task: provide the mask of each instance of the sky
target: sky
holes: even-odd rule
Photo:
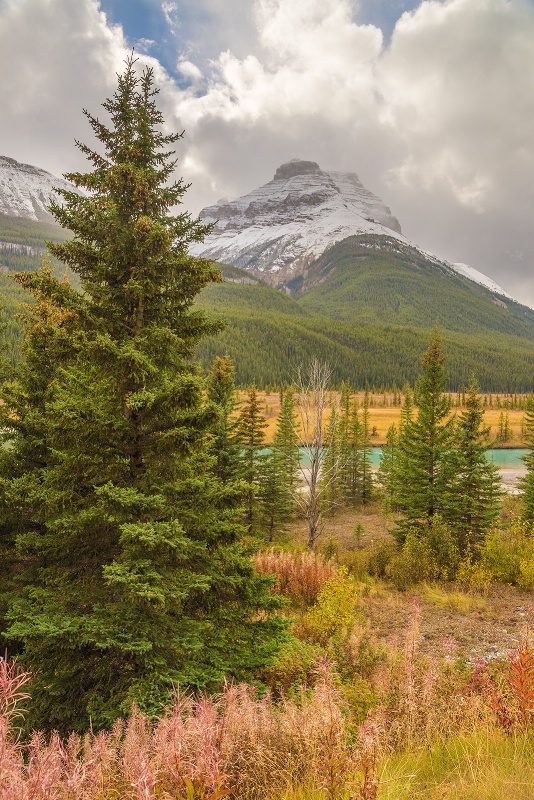
[[[534,304],[534,0],[208,0],[0,0],[0,154],[47,169],[57,175],[72,169],[85,169],[86,162],[74,145],[74,139],[93,143],[82,108],[106,118],[100,104],[113,92],[126,55],[134,48],[140,64],[152,66],[160,90],[159,102],[169,130],[186,131],[177,146],[178,174],[191,184],[184,203],[192,213],[223,198],[235,198],[270,180],[278,165],[294,157],[315,160],[322,168],[357,172],[365,186],[382,198],[399,220],[405,235],[415,244],[449,261],[466,263],[485,273],[520,301]]]

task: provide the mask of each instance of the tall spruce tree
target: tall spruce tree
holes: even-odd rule
[[[519,485],[522,490],[522,510],[521,515],[522,519],[530,525],[534,527],[534,395],[529,395],[526,405],[523,426],[523,438],[529,450],[523,459],[527,469],[526,475],[522,478]]]
[[[379,467],[377,473],[377,479],[382,489],[384,511],[386,515],[394,508],[395,486],[395,463],[398,440],[398,431],[394,423],[388,429],[385,442],[382,449]]]
[[[294,497],[297,487],[300,465],[299,442],[297,433],[296,402],[294,391],[289,387],[283,395],[273,442],[260,466],[259,477],[258,496],[260,504],[260,515],[270,543],[276,530],[283,530],[287,522],[295,516],[296,506]]]
[[[246,399],[240,410],[237,429],[237,435],[241,450],[241,475],[247,485],[245,508],[245,518],[248,532],[252,534],[258,521],[259,503],[259,488],[263,462],[266,455],[263,451],[265,447],[265,429],[267,424],[261,406],[256,387],[252,386],[248,389]]]
[[[360,445],[359,449],[360,453],[360,464],[359,493],[360,501],[365,504],[372,498],[373,488],[373,481],[370,456],[372,447],[370,433],[369,393],[366,390],[364,398],[362,410]]]
[[[332,406],[326,430],[324,454],[321,470],[321,483],[322,503],[325,514],[331,514],[345,502],[345,479],[343,467],[347,457],[347,411],[343,404],[344,399],[342,391],[340,404]]]
[[[15,503],[10,519],[25,567],[10,603],[8,639],[21,642],[23,663],[33,670],[31,723],[62,730],[106,726],[135,703],[155,714],[178,683],[213,689],[228,675],[246,679],[271,660],[283,635],[284,622],[271,613],[278,605],[239,542],[241,532],[232,495],[214,475],[207,434],[214,422],[213,407],[204,403],[203,382],[191,355],[200,339],[217,328],[191,306],[201,288],[219,276],[208,261],[188,256],[188,244],[201,240],[207,229],[185,213],[170,215],[187,188],[182,182],[167,184],[176,164],[169,149],[181,136],[162,134],[162,117],[156,106],[152,70],[146,69],[140,78],[130,57],[113,97],[104,103],[109,125],[86,113],[103,153],[78,143],[93,171],[66,176],[86,194],[62,190],[64,204],[50,207],[59,224],[73,232],[74,238],[49,250],[80,276],[82,295],[43,272],[18,278],[36,297],[36,310],[28,329],[27,360],[3,392],[3,436],[9,443],[0,460],[2,504]],[[24,454],[17,464],[12,454]]]
[[[502,493],[500,479],[497,467],[485,457],[488,446],[484,441],[484,435],[490,431],[483,424],[483,412],[476,384],[472,382],[465,399],[465,409],[460,415],[457,422],[455,448],[451,456],[451,478],[446,492],[443,510],[443,517],[449,524],[452,532],[455,536],[460,553],[464,553],[469,549],[474,552],[482,544],[484,535],[497,520]]]
[[[344,494],[347,504],[354,506],[358,504],[360,499],[361,449],[360,451],[361,437],[361,425],[359,414],[358,401],[356,396],[351,402],[349,395],[348,403],[342,402],[343,412],[346,422],[346,462],[342,470],[342,475],[344,483]]]
[[[418,412],[416,417],[409,416],[405,409],[400,430],[395,461],[395,500],[403,511],[403,518],[398,521],[394,534],[402,543],[410,529],[424,527],[430,523],[434,515],[442,513],[451,473],[451,450],[454,444],[455,422],[453,417],[449,418],[450,400],[443,393],[446,382],[443,364],[446,358],[441,354],[441,340],[437,329],[433,335],[429,347],[422,360],[423,374],[417,385]]]
[[[300,456],[297,413],[296,409],[297,403],[293,388],[288,387],[283,395],[274,438],[274,445],[280,452],[284,462],[288,483],[292,491],[296,488],[300,472]]]
[[[295,504],[287,470],[287,464],[281,451],[274,444],[259,464],[258,475],[257,497],[259,506],[258,514],[269,541],[273,541],[275,530],[281,531],[287,522],[295,515]]]
[[[216,405],[218,413],[213,429],[212,450],[215,458],[214,473],[224,484],[239,478],[241,450],[237,435],[237,423],[233,416],[236,406],[236,391],[234,375],[234,367],[230,358],[226,355],[224,358],[216,357],[207,378],[207,398]]]

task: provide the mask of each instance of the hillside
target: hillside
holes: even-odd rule
[[[261,282],[244,284],[227,281],[227,275],[234,281],[239,272],[222,264],[225,283],[208,286],[200,295],[199,304],[211,313],[226,320],[228,325],[222,333],[203,342],[197,350],[205,369],[216,355],[229,354],[236,365],[236,376],[239,384],[277,385],[291,381],[299,364],[315,355],[333,364],[336,385],[345,379],[355,386],[402,386],[406,381],[413,383],[419,373],[420,359],[434,321],[428,327],[385,323],[374,319],[334,319],[306,307],[304,297],[297,300]],[[532,326],[524,336],[495,332],[482,322],[468,334],[441,328],[448,361],[449,385],[452,390],[469,383],[471,375],[475,374],[482,388],[488,391],[532,391]]]
[[[206,370],[215,356],[229,353],[236,365],[237,379],[240,384],[278,385],[292,381],[297,365],[316,355],[334,365],[334,382],[349,380],[354,386],[400,386],[416,379],[428,334],[435,321],[441,324],[448,363],[451,389],[468,383],[473,371],[486,391],[529,391],[532,387],[532,364],[533,312],[510,302],[506,310],[495,305],[491,293],[459,276],[447,275],[451,296],[445,307],[436,290],[432,274],[424,277],[428,301],[418,304],[418,287],[401,278],[411,269],[397,259],[395,268],[403,285],[392,288],[385,274],[384,254],[365,251],[365,259],[357,257],[362,254],[344,242],[319,260],[317,268],[318,284],[297,299],[262,282],[248,272],[223,264],[224,283],[207,286],[198,302],[212,314],[227,320],[227,327],[219,336],[203,341],[197,352]],[[9,271],[39,268],[45,255],[44,240],[64,238],[64,232],[52,225],[0,215],[0,241],[15,243],[17,248],[0,247],[0,257]],[[15,316],[22,302],[29,302],[30,298],[8,274],[0,274],[0,287],[7,323],[8,356],[13,363],[17,359],[21,325]],[[398,294],[400,298],[396,315],[392,306]],[[389,287],[389,294],[380,290],[380,283]],[[427,325],[416,324],[422,316]],[[469,317],[469,307],[478,311]],[[61,273],[63,265],[55,265]]]
[[[534,310],[520,304],[509,298],[500,298],[486,288],[457,273],[442,262],[432,260],[415,248],[385,237],[369,236],[353,236],[332,247],[311,265],[303,279],[297,279],[291,288],[304,309],[338,320],[380,322],[386,320],[392,324],[413,326],[428,329],[437,324],[443,329],[463,333],[499,333],[534,339]]]

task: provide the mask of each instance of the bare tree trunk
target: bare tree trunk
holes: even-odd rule
[[[300,445],[309,461],[309,469],[304,466],[300,467],[304,485],[304,491],[295,491],[295,500],[308,524],[308,548],[312,549],[323,531],[323,517],[327,503],[325,494],[330,484],[337,478],[341,465],[337,460],[325,469],[325,448],[331,443],[327,440],[327,413],[330,408],[334,414],[337,409],[336,403],[329,400],[328,389],[332,373],[331,366],[314,358],[305,373],[300,367],[297,378],[298,412],[297,431],[300,441]],[[330,439],[335,437],[335,424],[328,427]]]

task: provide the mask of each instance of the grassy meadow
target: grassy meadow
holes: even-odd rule
[[[528,395],[492,394],[481,394],[485,424],[489,429],[488,441],[493,447],[518,448],[526,446],[523,439],[524,406]],[[379,446],[385,443],[387,431],[393,423],[398,427],[404,398],[401,394],[385,393],[369,393],[370,429],[377,429],[372,438],[373,445]],[[258,391],[267,424],[265,431],[267,442],[271,442],[276,428],[276,419],[280,411],[280,394],[276,392]],[[460,413],[466,407],[462,402],[462,396],[451,392],[450,397],[452,405],[451,414]],[[509,437],[505,440],[499,439],[501,414],[508,417]],[[361,407],[365,393],[361,391],[354,394]],[[239,393],[242,401],[245,397],[245,391]],[[339,397],[339,393],[332,392],[332,397]],[[398,405],[394,405],[394,397],[398,398]]]

